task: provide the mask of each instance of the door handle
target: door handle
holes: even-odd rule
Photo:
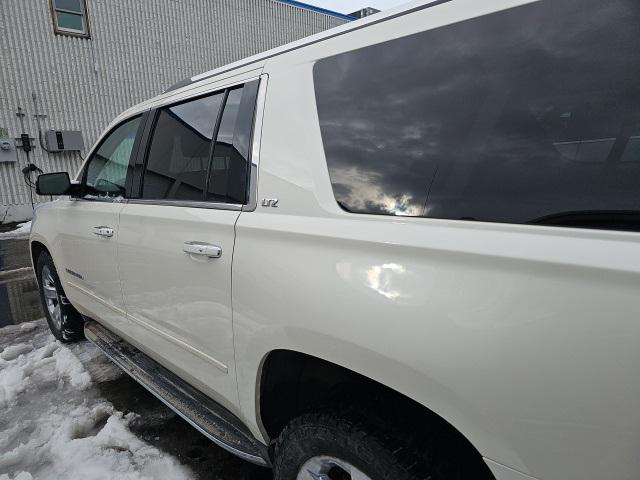
[[[183,244],[183,252],[187,253],[187,254],[204,256],[210,258],[220,258],[222,253],[222,248],[219,246],[207,243],[200,242],[194,241],[190,241]]]
[[[96,226],[93,233],[98,236],[108,238],[113,237],[114,231],[114,229],[110,227],[106,226]]]

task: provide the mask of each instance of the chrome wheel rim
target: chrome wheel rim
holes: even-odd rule
[[[44,296],[46,306],[49,316],[57,330],[61,330],[62,319],[61,302],[52,273],[48,266],[44,265],[42,269],[41,277]]]
[[[337,458],[329,456],[316,456],[306,461],[298,473],[296,480],[371,480],[371,478],[349,463]]]

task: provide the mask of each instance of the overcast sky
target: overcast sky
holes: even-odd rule
[[[381,10],[385,10],[390,8],[407,2],[407,0],[301,0],[306,3],[342,13],[350,13],[365,7],[372,7]]]

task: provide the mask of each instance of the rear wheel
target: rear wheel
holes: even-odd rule
[[[372,391],[364,395],[353,394],[351,403],[329,402],[317,408],[317,412],[311,412],[293,419],[283,429],[275,443],[274,454],[274,480],[495,480],[493,476],[480,455],[462,436],[449,425],[431,416],[425,416],[421,409],[412,404],[403,403],[393,396],[378,395]]]
[[[344,480],[350,479],[361,480],[371,480],[371,478],[360,470],[349,463],[336,457],[326,456],[316,456],[306,461],[301,467],[297,475],[297,480],[315,480],[319,479]]]
[[[81,316],[68,301],[61,284],[51,256],[46,251],[41,253],[38,259],[36,267],[41,301],[44,312],[51,331],[56,338],[65,343],[77,341],[84,338],[83,329],[83,320]]]
[[[275,449],[274,476],[275,480],[421,480],[442,478],[434,474],[425,460],[412,451],[407,440],[402,438],[395,438],[385,431],[377,429],[371,425],[352,420],[336,414],[323,413],[304,415],[293,420],[284,430],[277,441]]]

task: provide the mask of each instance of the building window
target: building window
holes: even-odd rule
[[[55,33],[59,34],[80,36],[83,37],[89,37],[89,29],[87,15],[86,0],[51,0],[51,9],[53,20]]]

